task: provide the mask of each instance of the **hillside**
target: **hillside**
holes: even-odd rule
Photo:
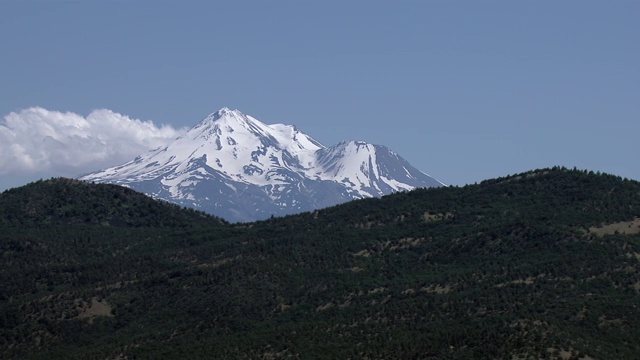
[[[19,188],[5,190],[0,197],[0,224],[7,226],[62,225],[107,225],[119,227],[153,227],[192,226],[198,223],[208,223],[216,218],[197,211],[190,211],[173,204],[157,201],[125,187],[106,184],[91,184],[83,181],[63,178],[55,178],[47,181],[38,181]],[[216,219],[217,223],[224,223],[223,219]]]
[[[59,180],[42,182],[0,194],[0,284],[0,357],[41,359],[66,358],[415,358],[432,359],[503,358],[556,358],[633,359],[640,353],[640,308],[640,183],[609,175],[554,168],[489,180],[477,185],[419,190],[353,202],[313,212],[248,224],[230,225],[192,211],[175,209],[168,226],[160,227],[152,218],[135,216],[139,209],[161,213],[164,203],[134,209],[127,221],[137,226],[121,226],[97,215],[94,221],[79,221],[74,210],[95,206],[99,215],[119,212],[111,199],[121,188],[106,187],[90,201],[79,201],[85,193],[68,196],[82,186],[92,190],[96,185]],[[33,198],[34,189],[51,195],[47,212],[39,205],[20,212],[9,211]],[[124,198],[140,196],[126,190]]]

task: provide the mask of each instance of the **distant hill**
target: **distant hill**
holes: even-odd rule
[[[640,183],[619,177],[583,171],[556,168],[537,170],[467,186],[415,190],[377,198],[358,200],[330,208],[253,223],[231,225],[192,211],[175,208],[159,201],[133,207],[122,227],[110,222],[125,207],[112,199],[119,192],[122,202],[139,204],[139,194],[119,188],[58,179],[36,183],[0,194],[0,358],[54,359],[121,358],[376,358],[465,359],[474,358],[635,359],[640,352],[640,208]],[[91,221],[72,214],[93,205],[100,209]],[[171,220],[157,222],[149,212]]]
[[[197,223],[214,221],[220,223],[225,221],[197,211],[189,211],[177,205],[155,200],[133,190],[120,186],[104,184],[90,184],[84,181],[62,178],[57,178],[45,181],[38,181],[19,188],[5,190],[0,196],[0,224],[29,226],[36,225],[104,225],[129,227],[152,226],[168,227],[175,226],[190,226]]]

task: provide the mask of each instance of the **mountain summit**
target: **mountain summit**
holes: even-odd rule
[[[409,190],[419,187],[436,187],[444,184],[415,168],[387,147],[357,141],[344,141],[328,148],[293,126],[281,124],[266,125],[253,117],[236,110],[223,108],[213,113],[168,145],[155,149],[124,164],[82,176],[82,180],[124,185],[154,197],[205,211],[232,221],[250,221],[264,219],[272,215],[284,215],[317,209],[364,197],[377,197],[399,191]]]

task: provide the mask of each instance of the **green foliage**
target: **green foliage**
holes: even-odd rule
[[[640,183],[613,176],[558,168],[532,171],[459,188],[424,189],[373,199],[361,200],[313,212],[247,224],[228,224],[216,218],[153,200],[118,186],[89,184],[65,179],[43,181],[1,193],[0,197],[0,357],[41,359],[134,358],[391,358],[454,359],[483,358],[559,358],[562,352],[577,358],[620,359],[636,357],[639,351],[640,234],[595,234],[590,228],[640,218]]]

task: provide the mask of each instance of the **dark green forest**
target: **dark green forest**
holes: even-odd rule
[[[467,186],[417,190],[371,199],[360,200],[317,211],[252,223],[230,224],[221,219],[156,200],[122,187],[58,178],[34,183],[0,193],[0,359],[152,359],[163,358],[326,359],[638,359],[640,353],[640,183],[611,175],[555,167],[494,179]]]

